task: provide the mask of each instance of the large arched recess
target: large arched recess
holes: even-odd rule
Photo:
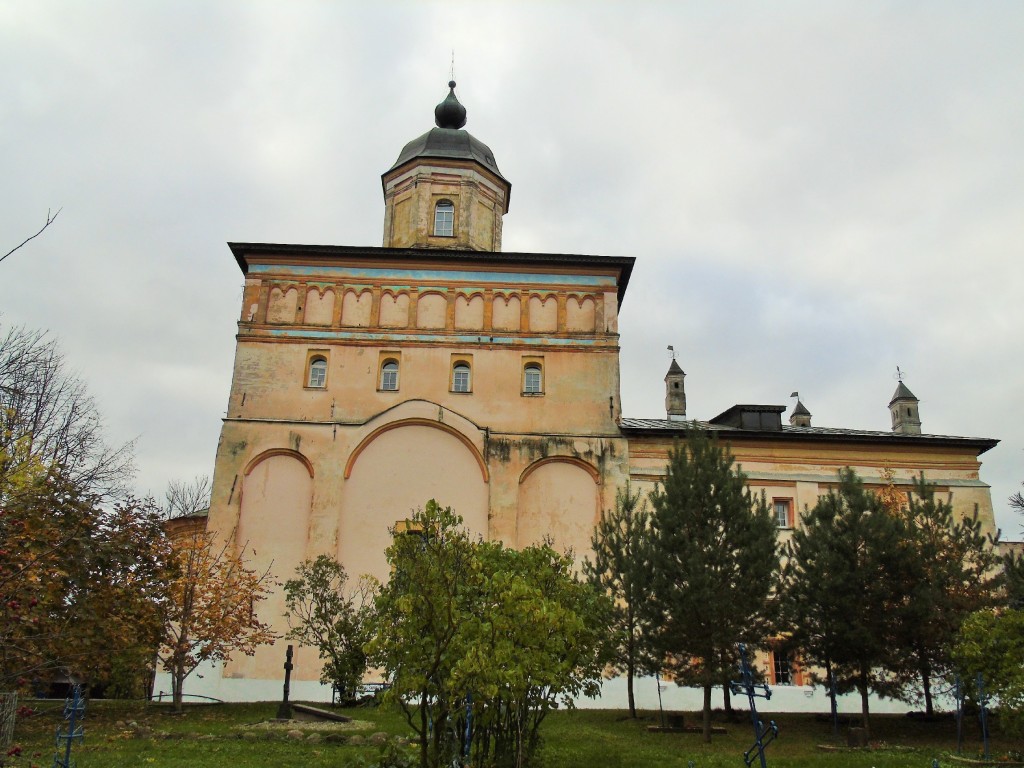
[[[422,508],[431,497],[463,517],[465,526],[471,533],[486,536],[488,515],[488,487],[486,469],[478,452],[467,438],[446,424],[422,419],[409,419],[376,429],[356,447],[348,463],[339,522],[338,556],[351,578],[367,573],[385,582],[390,574],[384,554],[391,541],[390,529],[398,522],[410,518],[414,509]]]
[[[585,462],[571,458],[550,457],[531,464],[521,475],[518,496],[517,547],[521,548],[550,538],[555,548],[560,551],[571,548],[579,558],[589,551],[591,539],[599,508],[599,475],[596,469]]]
[[[296,566],[305,559],[309,529],[313,482],[312,468],[305,456],[289,450],[273,450],[260,454],[249,463],[243,474],[240,515],[235,540],[249,567],[261,574],[269,569],[274,581],[282,582],[294,577]],[[281,653],[267,646],[258,649],[254,657],[236,656],[226,667],[226,674],[242,674],[247,677],[273,678],[280,675]],[[260,617],[282,635],[288,628],[283,617],[285,610],[283,590],[278,588],[256,608]],[[298,670],[298,677],[308,677],[308,673]]]

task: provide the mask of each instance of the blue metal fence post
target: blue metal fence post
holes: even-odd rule
[[[983,674],[979,672],[976,677],[976,682],[978,694],[979,714],[983,739],[984,755],[984,760],[990,760],[990,755],[989,736],[987,718],[987,704],[988,698],[985,690]]]
[[[956,674],[954,681],[954,694],[956,705],[957,752],[957,754],[962,754],[963,734],[964,694],[961,678]]]
[[[753,673],[747,658],[745,644],[740,644],[739,648],[741,663],[741,680],[737,682],[730,682],[730,689],[736,695],[745,694],[748,698],[755,737],[754,745],[744,753],[744,762],[747,767],[751,766],[756,756],[760,759],[761,768],[767,768],[767,764],[764,750],[770,742],[778,736],[778,727],[774,721],[770,721],[769,725],[765,727],[759,718],[756,708],[755,697],[770,699],[771,691],[767,684],[755,685]],[[761,693],[757,691],[763,689]]]
[[[74,684],[71,693],[65,703],[64,718],[66,725],[66,730],[63,734],[59,725],[56,734],[53,768],[73,768],[75,764],[71,759],[72,744],[74,740],[84,741],[84,727],[80,723],[84,716],[85,702],[83,698],[80,684]],[[61,754],[63,742],[63,757]]]

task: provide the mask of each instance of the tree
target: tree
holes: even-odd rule
[[[791,640],[801,649],[807,659],[825,668],[832,692],[856,689],[861,694],[863,725],[870,735],[869,691],[892,694],[891,682],[881,669],[890,663],[904,599],[907,556],[907,534],[901,518],[889,513],[881,499],[865,489],[862,482],[849,467],[839,472],[839,485],[802,516],[802,525],[795,530],[787,547],[780,593],[782,615],[792,633]]]
[[[394,531],[394,541],[387,551],[387,559],[393,570],[389,583],[380,590],[376,600],[376,619],[368,647],[370,663],[385,670],[391,687],[386,695],[399,706],[419,740],[421,767],[438,766],[447,758],[452,747],[449,731],[450,721],[466,690],[454,673],[458,662],[466,656],[464,637],[459,632],[468,620],[472,598],[480,592],[483,579],[468,534],[460,528],[461,518],[431,499],[424,510],[414,513],[409,533]]]
[[[284,586],[287,615],[290,628],[287,637],[318,649],[320,658],[325,661],[321,674],[321,682],[334,685],[341,691],[343,701],[353,698],[367,668],[367,659],[364,647],[368,641],[374,590],[371,582],[363,579],[351,593],[344,589],[348,578],[344,568],[339,562],[326,555],[320,555],[314,560],[306,560],[298,566],[295,578],[287,581]]]
[[[1024,609],[1024,555],[1016,555],[1011,551],[1007,551],[1002,557],[1003,579],[1006,606],[1015,609]]]
[[[0,613],[0,687],[24,687],[32,680],[47,681],[61,670],[109,688],[112,693],[140,695],[160,636],[159,607],[169,570],[168,546],[161,529],[159,513],[151,500],[126,499],[105,510],[55,470],[47,470],[36,464],[35,469],[16,476],[8,474],[0,485]]]
[[[571,553],[557,553],[548,542],[516,551],[494,542],[479,544],[480,560],[485,581],[481,602],[465,628],[471,652],[460,670],[472,699],[473,725],[471,763],[479,768],[494,765],[520,766],[533,765],[540,742],[539,729],[547,714],[559,705],[571,707],[576,697],[599,695],[602,672],[609,658],[605,639],[611,619],[611,601],[588,583],[575,578]],[[465,727],[465,719],[459,718],[460,731]]]
[[[648,651],[640,620],[640,607],[649,599],[650,564],[649,511],[640,491],[632,492],[629,482],[617,492],[615,509],[602,512],[592,538],[594,561],[584,560],[584,570],[590,582],[599,592],[612,598],[614,623],[609,627],[609,639],[613,647],[612,669],[627,676],[628,705],[631,717],[635,718],[634,677],[640,672],[648,670],[655,671],[657,666]]]
[[[63,208],[59,208],[56,212],[51,214],[49,208],[44,225],[35,233],[24,240],[19,244],[11,249],[2,256],[0,256],[0,263],[16,251],[41,234],[52,224]]]
[[[165,516],[169,519],[189,517],[209,509],[212,485],[209,475],[203,475],[194,477],[191,481],[171,480],[165,494]]]
[[[1008,500],[1011,507],[1013,509],[1019,513],[1024,514],[1024,495],[1019,491],[1010,496]]]
[[[34,471],[40,467],[61,472],[62,483],[74,485],[79,493],[96,496],[100,502],[126,497],[134,471],[132,442],[117,448],[110,448],[104,440],[102,418],[84,383],[66,371],[65,362],[56,342],[44,333],[20,327],[8,327],[0,342],[0,477]]]
[[[368,647],[371,663],[385,670],[391,685],[387,697],[400,707],[419,740],[421,767],[445,765],[460,754],[467,707],[473,714],[472,743],[469,759],[474,765],[529,765],[535,752],[540,724],[548,710],[581,694],[595,695],[599,688],[607,599],[573,576],[571,556],[557,554],[547,545],[516,551],[504,548],[500,543],[472,541],[456,515],[433,500],[414,514],[407,533],[397,532],[387,555],[394,573],[377,597],[374,626]]]
[[[920,679],[928,717],[934,714],[931,685],[933,677],[949,672],[951,667],[950,653],[961,624],[971,613],[993,604],[997,582],[998,559],[992,541],[983,533],[976,513],[970,518],[957,518],[950,505],[936,498],[934,485],[927,483],[923,473],[914,481],[914,492],[907,497],[907,505],[896,512],[905,519],[909,559],[904,582],[905,594],[899,612],[899,624],[896,642],[904,657],[896,662],[906,677],[916,676]]]
[[[983,674],[986,691],[998,697],[1000,708],[1000,721],[1008,732],[1024,736],[1024,616],[1024,610],[989,609],[972,614],[963,624],[953,655],[964,678],[971,681],[978,673]]]
[[[751,494],[744,475],[734,468],[731,453],[694,425],[687,430],[685,446],[676,446],[670,453],[664,483],[649,496],[652,505],[650,558],[652,581],[644,619],[652,629],[651,642],[678,683],[703,686],[703,732],[705,741],[711,741],[711,690],[735,670],[735,648],[739,642],[762,643],[767,630],[767,603],[778,570],[777,529],[764,498]]]
[[[172,678],[172,693],[175,710],[181,712],[184,680],[201,664],[207,661],[227,661],[235,653],[252,655],[258,645],[274,641],[275,636],[268,625],[260,622],[255,606],[266,598],[271,589],[269,572],[258,573],[248,568],[242,558],[232,552],[230,543],[218,544],[208,532],[197,532],[171,543],[176,572],[170,583],[163,613],[163,639],[158,656]]]

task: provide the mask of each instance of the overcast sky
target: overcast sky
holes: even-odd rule
[[[897,364],[920,403],[924,432],[999,438],[1002,443],[981,458],[1003,535],[1020,539],[1022,521],[1005,502],[1024,480],[1024,10],[1022,2],[890,2],[411,3],[0,0],[0,254],[40,227],[48,209],[64,208],[49,231],[0,264],[2,323],[50,329],[95,396],[115,443],[137,437],[138,488],[161,495],[168,480],[210,472],[228,393],[242,278],[225,241],[380,245],[384,212],[380,180],[406,142],[431,128],[433,106],[444,97],[453,48],[458,96],[468,110],[468,130],[490,146],[513,191],[504,229],[504,250],[636,256],[637,262],[621,314],[624,414],[633,417],[662,417],[669,343],[686,372],[689,416],[706,419],[737,403],[787,404],[797,389],[818,425],[887,430]]]

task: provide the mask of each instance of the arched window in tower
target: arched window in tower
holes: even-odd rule
[[[523,394],[539,394],[543,392],[543,374],[541,365],[537,363],[531,363],[524,366],[523,381]]]
[[[326,384],[327,366],[327,360],[323,357],[315,357],[310,360],[307,382],[307,387],[314,388],[324,388]]]
[[[452,374],[451,391],[458,393],[469,393],[471,390],[471,370],[469,365],[463,361],[455,364],[452,370]]]
[[[449,237],[454,236],[454,204],[449,200],[441,200],[436,204],[435,211],[434,236]]]
[[[397,391],[399,382],[399,366],[397,361],[390,359],[382,364],[380,382],[380,390],[385,391]]]

